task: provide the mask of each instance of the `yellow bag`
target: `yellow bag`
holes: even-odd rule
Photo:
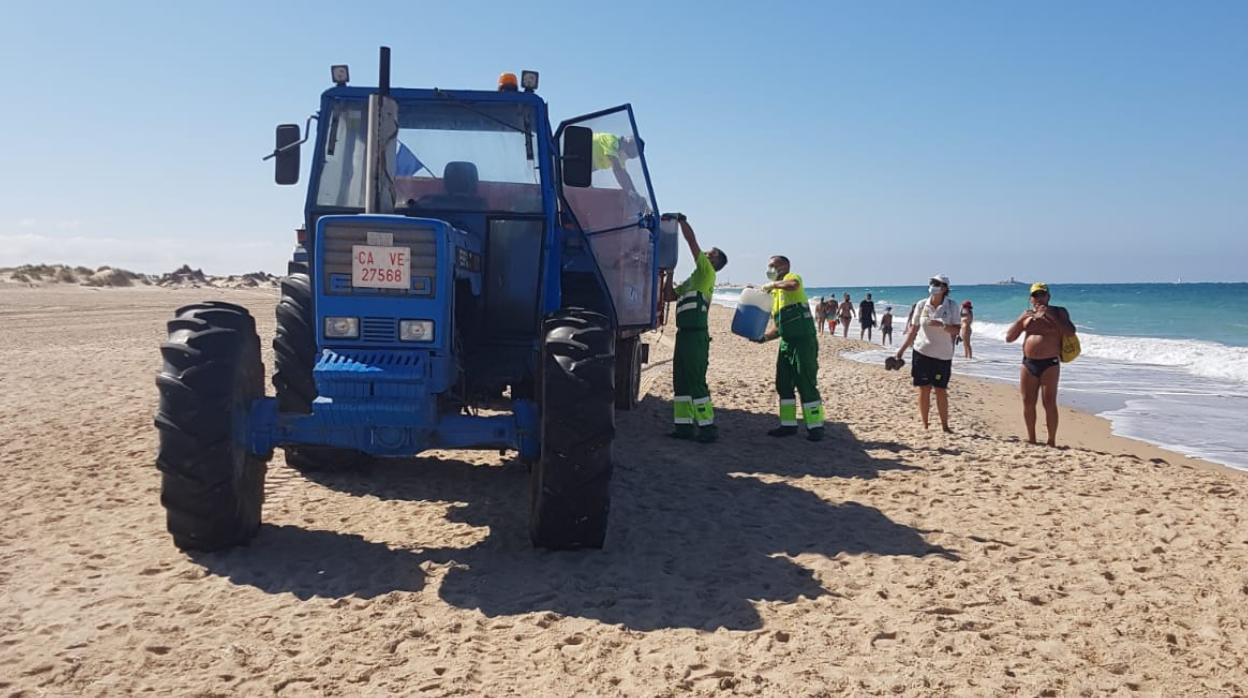
[[[1063,336],[1060,353],[1060,360],[1064,363],[1068,363],[1076,359],[1081,354],[1081,347],[1079,339],[1075,333]]]

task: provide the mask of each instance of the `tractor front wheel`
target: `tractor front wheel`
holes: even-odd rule
[[[245,444],[247,414],[253,402],[264,395],[264,372],[254,320],[243,307],[225,303],[206,303],[181,307],[168,325],[169,338],[161,347],[163,366],[156,382],[161,396],[155,422],[159,432],[157,466],[162,474],[161,500],[167,512],[167,527],[177,547],[189,550],[216,550],[244,543],[254,537],[260,524],[264,481],[269,454],[253,455]]]
[[[305,264],[292,261],[289,266],[290,274],[281,281],[281,297],[276,309],[276,333],[273,343],[275,362],[273,380],[280,412],[311,414],[318,392],[314,380],[314,367],[317,358],[312,286]],[[372,461],[367,454],[355,450],[323,446],[285,446],[286,463],[299,471],[328,471],[356,469]]]
[[[530,532],[533,545],[552,549],[601,548],[607,531],[614,423],[615,335],[607,316],[580,308],[564,308],[544,322],[540,395],[541,423],[541,456],[531,469]]]

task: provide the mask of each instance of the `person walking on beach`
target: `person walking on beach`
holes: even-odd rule
[[[867,293],[865,299],[861,301],[859,306],[858,317],[860,325],[860,342],[863,338],[865,333],[866,341],[872,341],[872,329],[875,324],[875,311],[871,293]]]
[[[760,342],[780,338],[776,367],[775,385],[779,398],[779,414],[780,426],[767,433],[774,437],[792,436],[798,432],[796,395],[801,394],[801,404],[808,440],[819,441],[824,437],[824,412],[821,398],[817,385],[818,361],[818,343],[814,324],[801,277],[792,272],[789,258],[782,256],[775,256],[770,259],[767,274],[770,281],[762,286],[762,290],[770,292],[773,298],[772,315],[773,325]]]
[[[673,412],[674,430],[670,436],[682,439],[695,439],[700,442],[709,443],[717,440],[718,432],[714,420],[713,406],[706,380],[709,356],[708,314],[717,272],[723,269],[727,262],[726,254],[714,247],[703,253],[692,228],[683,214],[665,214],[663,218],[676,219],[695,262],[695,268],[691,275],[674,289],[667,300],[676,300],[676,334],[673,361]]]
[[[964,358],[969,359],[973,359],[973,354],[970,341],[972,332],[973,314],[973,308],[971,300],[964,300],[961,306],[960,317],[960,338],[963,346]]]
[[[881,340],[882,345],[886,344],[891,346],[893,317],[891,306],[886,306],[885,313],[880,317]]]
[[[851,301],[849,293],[845,293],[843,297],[843,301],[839,306],[839,315],[843,330],[843,338],[847,338],[851,320],[854,315],[853,305]]]
[[[1023,403],[1024,419],[1030,443],[1036,444],[1037,396],[1043,397],[1049,446],[1056,446],[1056,435],[1059,418],[1057,402],[1057,389],[1060,376],[1060,360],[1063,337],[1077,333],[1066,308],[1050,305],[1050,292],[1047,284],[1038,282],[1031,285],[1030,306],[1007,330],[1006,341],[1011,343],[1024,334],[1022,366],[1020,370],[1020,387]]]
[[[827,305],[824,298],[821,296],[816,299],[815,306],[815,316],[818,334],[822,335],[824,333],[827,319]]]
[[[918,301],[912,308],[908,322],[908,333],[894,356],[900,360],[907,348],[914,347],[911,359],[912,384],[918,388],[918,407],[925,430],[929,425],[931,392],[935,389],[938,412],[943,431],[950,433],[947,387],[949,382],[954,350],[953,337],[961,330],[957,306],[949,296],[949,277],[938,273],[929,280],[929,296]]]

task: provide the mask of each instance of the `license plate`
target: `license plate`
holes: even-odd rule
[[[353,245],[352,250],[352,287],[406,289],[410,288],[410,249],[403,247],[395,247],[360,245]]]

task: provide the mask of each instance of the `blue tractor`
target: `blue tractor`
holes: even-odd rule
[[[530,538],[535,545],[552,549],[601,548],[607,528],[615,410],[635,406],[646,349],[639,336],[662,322],[661,290],[675,262],[675,243],[662,234],[643,149],[629,104],[572,119],[553,129],[534,72],[501,76],[498,90],[390,89],[389,50],[383,47],[378,88],[351,87],[346,66],[333,66],[333,81],[301,137],[299,125],[279,125],[273,157],[278,184],[298,183],[301,149],[316,125],[304,221],[277,307],[272,397],[266,396],[259,338],[250,312],[232,303],[208,302],[178,308],[161,351],[158,464],[169,532],[180,549],[215,550],[248,542],[259,530],[267,463],[276,447],[285,449],[287,463],[301,470],[351,468],[373,458],[409,458],[429,449],[512,449],[530,466]]]

